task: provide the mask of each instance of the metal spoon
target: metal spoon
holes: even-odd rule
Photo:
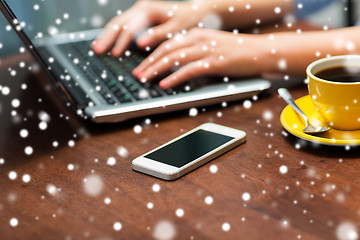
[[[304,119],[305,123],[305,127],[303,130],[303,132],[311,134],[320,133],[325,132],[331,129],[330,127],[319,126],[315,126],[311,125],[308,119],[308,118],[304,113],[296,104],[288,90],[284,88],[280,88],[277,90],[280,96]]]

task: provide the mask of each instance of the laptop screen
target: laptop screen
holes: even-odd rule
[[[74,49],[68,49],[74,42],[89,41],[81,44],[87,48],[86,53],[90,52],[90,41],[98,36],[100,30],[111,18],[124,11],[134,4],[135,0],[127,0],[123,1],[111,0],[64,0],[60,1],[54,0],[1,0],[2,5],[1,9],[9,21],[11,21],[25,44],[29,48],[45,71],[49,74],[51,82],[58,89],[60,93],[65,93],[65,98],[71,102],[79,108],[83,108],[90,103],[101,104],[105,103],[98,94],[93,91],[94,86],[86,81],[90,78],[86,74],[85,64],[88,60],[82,59],[80,64],[76,64],[80,61],[81,57],[75,57]],[[114,104],[116,101],[108,99],[107,103]],[[103,89],[100,85],[98,88]]]

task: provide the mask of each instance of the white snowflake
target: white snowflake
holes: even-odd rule
[[[204,200],[207,205],[211,205],[213,202],[213,198],[210,196],[206,196]]]
[[[154,228],[153,237],[157,240],[165,240],[174,239],[174,238],[176,235],[176,230],[175,225],[171,222],[166,220],[162,220],[156,224]]]
[[[211,173],[216,173],[218,171],[218,167],[214,164],[212,164],[209,169]]]
[[[69,140],[68,143],[69,148],[70,147],[74,147],[75,145],[75,141],[73,140]]]
[[[249,100],[245,100],[243,103],[244,108],[248,109],[252,107],[252,102]]]
[[[337,239],[342,240],[355,240],[359,239],[359,237],[356,225],[350,222],[341,222],[336,228],[336,235]]]
[[[206,15],[205,15],[203,19],[201,21],[203,24],[205,28],[210,29],[216,29],[214,30],[221,29],[222,27],[222,19],[219,15],[211,13]]]
[[[111,203],[111,199],[108,197],[104,199],[104,203],[108,205]]]
[[[26,155],[31,155],[33,152],[33,148],[30,146],[26,146],[28,147],[25,147],[24,151]]]
[[[1,91],[3,95],[8,95],[10,92],[10,88],[6,86],[5,86],[1,88]]]
[[[11,218],[9,222],[10,224],[10,226],[15,227],[18,225],[18,219],[16,218]]]
[[[288,167],[284,165],[281,165],[279,169],[280,173],[282,174],[286,174],[288,171]]]
[[[198,112],[199,111],[195,108],[191,108],[189,111],[189,116],[193,117],[197,116]]]
[[[133,129],[136,134],[140,134],[142,131],[142,127],[139,125],[135,125]]]
[[[8,175],[10,180],[15,180],[17,177],[17,173],[14,171],[10,171]]]
[[[39,129],[42,130],[46,130],[47,128],[47,123],[43,121],[42,120],[39,124]]]
[[[108,4],[108,0],[97,0],[98,4],[103,6]]]
[[[24,174],[22,178],[22,181],[25,183],[29,183],[31,179],[30,175],[28,174]]]
[[[274,11],[276,14],[280,14],[281,12],[281,8],[279,7],[275,7]]]
[[[29,133],[27,129],[24,129],[20,130],[20,135],[23,139],[24,138],[28,137]]]
[[[20,100],[18,99],[13,99],[11,103],[11,104],[14,108],[18,108],[20,105]]]
[[[287,63],[286,59],[280,59],[278,62],[278,68],[281,70],[286,70],[287,68]]]
[[[93,174],[87,176],[86,177],[83,182],[83,188],[86,194],[90,195],[91,196],[96,196],[100,194],[102,192],[104,183],[103,182],[102,178],[100,176]]]
[[[265,112],[264,110],[263,117],[266,121],[271,121],[273,118],[273,114],[271,110],[266,110]]]
[[[48,122],[46,123],[50,122],[50,118],[51,119],[49,114],[44,111],[40,111],[38,114],[38,117],[41,121]]]
[[[58,194],[58,190],[56,186],[52,184],[48,184],[46,187],[47,192],[51,195],[54,196],[56,196]]]
[[[249,201],[251,199],[251,195],[247,192],[246,192],[242,194],[242,197],[243,201]]]
[[[230,230],[231,227],[229,223],[226,222],[222,224],[222,230],[226,232]]]
[[[119,222],[115,222],[113,225],[114,230],[116,231],[120,231],[122,228],[122,224]]]
[[[67,168],[69,171],[73,171],[75,168],[74,164],[70,164],[72,163],[68,164]]]
[[[91,18],[91,26],[96,28],[101,27],[104,23],[105,22],[104,18],[100,15],[93,15]]]
[[[113,157],[109,157],[107,160],[107,165],[112,166],[114,166],[116,163],[116,159]]]
[[[177,209],[175,213],[177,217],[183,217],[184,215],[184,210],[180,208],[178,209]]]
[[[124,147],[123,146],[119,146],[117,149],[117,151],[118,155],[124,158],[127,158],[129,154],[128,150]]]
[[[48,29],[48,33],[53,36],[58,34],[59,30],[54,26],[49,26]]]
[[[154,192],[159,192],[161,188],[159,184],[153,184],[152,189]]]

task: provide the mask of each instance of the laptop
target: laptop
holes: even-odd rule
[[[100,15],[93,15],[99,18],[91,18],[92,25],[88,27],[89,18],[79,16],[84,8],[89,10],[92,3],[80,0],[64,1],[49,0],[45,1],[27,0],[0,0],[0,9],[6,18],[47,75],[49,80],[63,99],[71,104],[81,116],[96,123],[113,122],[120,122],[128,119],[195,107],[209,105],[225,101],[233,101],[251,97],[270,87],[270,82],[263,79],[230,79],[225,76],[221,77],[205,77],[193,80],[173,89],[165,90],[161,89],[156,82],[144,84],[132,76],[131,72],[149,53],[137,49],[135,45],[131,45],[125,55],[115,59],[109,54],[97,55],[93,53],[89,44],[97,37],[101,30],[98,25],[105,24],[107,20],[102,19]],[[99,5],[91,7],[100,13],[106,6],[99,6],[108,1],[96,1]],[[126,8],[132,4],[128,0]],[[124,1],[115,1],[119,4]]]

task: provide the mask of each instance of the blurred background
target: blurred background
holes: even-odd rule
[[[59,1],[55,0],[8,0],[7,2],[17,15],[20,22],[24,22],[27,33],[31,38],[40,33],[45,36],[51,34],[53,35],[58,33],[84,30],[103,27],[106,23],[120,11],[123,11],[130,7],[136,0],[63,0]],[[0,57],[2,57],[18,52],[22,44],[15,31],[11,29],[10,25],[2,14],[0,14]]]
[[[8,4],[18,13],[18,18],[25,23],[26,30],[35,37],[38,34],[44,35],[83,30],[103,27],[110,19],[121,11],[124,11],[132,5],[137,0],[64,0],[60,1],[52,0],[7,0]],[[307,20],[316,24],[325,25],[331,27],[337,27],[346,26],[347,22],[346,11],[344,11],[345,0],[339,0],[327,7],[307,17]],[[23,45],[2,14],[0,14],[0,58],[19,52]],[[360,4],[355,4],[359,0],[348,0],[353,2],[353,5],[357,5],[353,12],[360,13]]]

